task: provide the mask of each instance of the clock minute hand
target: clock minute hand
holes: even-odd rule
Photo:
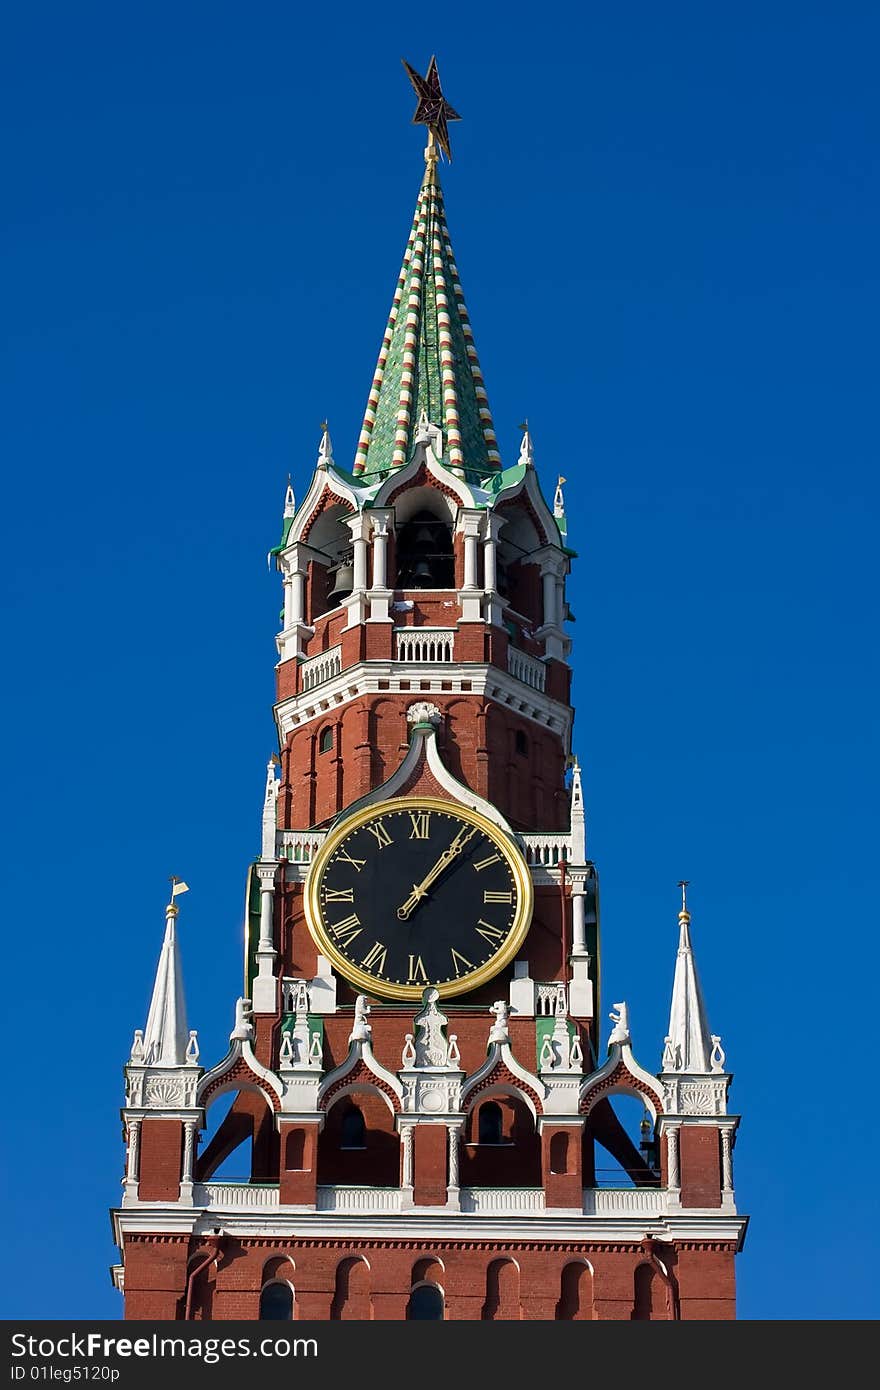
[[[407,920],[426,894],[428,889],[456,857],[460,854],[466,844],[476,833],[476,826],[461,830],[419,884],[413,886],[413,891],[406,900],[397,910],[397,915],[400,920]]]

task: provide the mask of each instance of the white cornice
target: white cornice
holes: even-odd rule
[[[292,696],[276,704],[274,710],[279,739],[282,746],[291,732],[364,695],[398,695],[424,700],[430,695],[487,697],[560,735],[568,752],[573,713],[570,707],[528,686],[500,668],[483,663],[430,664],[397,662],[389,659],[358,662],[310,691]],[[470,688],[463,691],[462,682],[467,682]],[[401,689],[406,682],[410,689]]]
[[[749,1218],[720,1212],[718,1208],[693,1208],[674,1215],[584,1216],[563,1209],[556,1215],[546,1211],[538,1216],[519,1216],[477,1217],[426,1207],[408,1209],[405,1213],[376,1215],[338,1214],[291,1208],[259,1214],[156,1204],[150,1208],[118,1209],[112,1213],[114,1236],[120,1246],[125,1235],[208,1233],[219,1224],[228,1236],[282,1239],[330,1239],[362,1243],[371,1240],[410,1240],[418,1244],[434,1241],[479,1241],[497,1245],[512,1242],[638,1242],[648,1233],[663,1241],[733,1242],[741,1250]]]

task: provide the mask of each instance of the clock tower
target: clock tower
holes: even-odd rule
[[[683,884],[669,1026],[654,1073],[635,1060],[627,1003],[614,1003],[607,1039],[600,1024],[598,876],[587,847],[582,776],[573,748],[567,576],[572,562],[561,478],[547,503],[526,426],[515,459],[501,457],[450,238],[438,170],[453,119],[433,60],[424,78],[408,67],[427,134],[424,176],[353,459],[337,461],[327,426],[301,502],[288,485],[280,541],[272,552],[285,594],[276,670],[277,749],[266,770],[260,858],[248,868],[244,996],[230,1000],[231,1042],[223,1059],[202,1059],[186,1020],[177,929],[181,883],[174,884],[147,1026],[136,1032],[126,1070],[124,1195],[112,1218],[122,1260],[112,1271],[130,1319],[711,1319],[735,1317],[734,1260],[747,1226],[735,1203],[731,1160],[738,1118],[728,1112],[729,1076],[719,1038],[710,1033],[694,959]],[[633,1135],[614,1109],[616,1096],[636,1098],[643,1116]],[[237,1181],[217,1172],[235,1154]],[[210,1113],[226,1097],[222,1122]]]

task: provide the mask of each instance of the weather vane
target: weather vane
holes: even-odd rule
[[[429,150],[434,141],[450,161],[451,157],[447,122],[462,119],[443,96],[435,57],[432,56],[426,76],[422,77],[406,60],[402,60],[413,87],[419,99],[413,119],[413,124],[426,124],[429,132]]]

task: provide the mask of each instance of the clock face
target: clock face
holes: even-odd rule
[[[436,798],[401,798],[372,805],[340,823],[329,834],[310,868],[306,901],[307,923],[321,950],[345,977],[362,990],[397,999],[420,999],[426,986],[434,986],[442,996],[465,992],[489,979],[513,958],[522,943],[531,920],[532,898],[531,875],[522,857],[505,833],[481,814]]]

